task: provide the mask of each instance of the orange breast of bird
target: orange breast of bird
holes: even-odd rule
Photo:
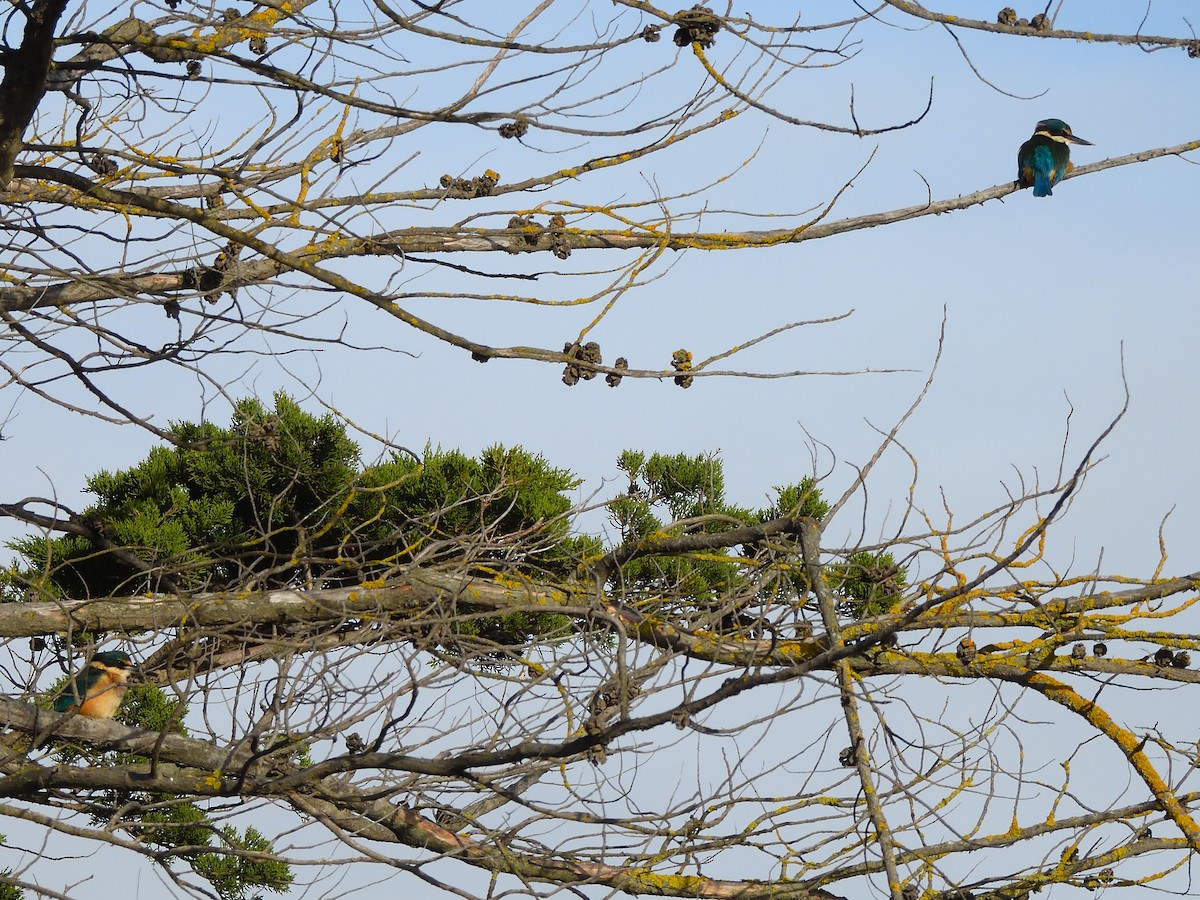
[[[77,708],[78,713],[85,716],[97,718],[110,718],[115,714],[121,703],[127,689],[124,683],[124,673],[115,673],[110,670],[105,673],[89,693],[89,697],[81,704]]]

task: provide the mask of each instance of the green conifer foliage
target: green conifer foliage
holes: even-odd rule
[[[356,485],[351,517],[357,552],[351,555],[377,570],[384,565],[418,558],[432,562],[469,555],[482,563],[559,576],[569,575],[583,555],[599,551],[596,541],[570,535],[567,514],[572,506],[571,493],[580,483],[570,471],[551,466],[541,455],[495,445],[484,450],[477,460],[455,450],[426,447],[422,461],[397,453],[385,462],[368,468]]]
[[[893,610],[899,602],[907,582],[905,570],[896,563],[892,553],[861,551],[852,554],[845,562],[832,564],[827,569],[827,575],[831,588],[840,598],[839,611],[850,618],[859,619],[868,618],[884,614]]]
[[[805,620],[803,611],[812,598],[795,534],[775,534],[768,540],[749,541],[736,548],[677,554],[654,554],[655,543],[687,535],[717,534],[741,527],[790,518],[823,519],[829,509],[814,478],[806,477],[796,484],[775,487],[775,499],[766,507],[755,511],[726,501],[722,460],[711,456],[647,454],[630,450],[622,454],[617,465],[630,477],[627,492],[609,504],[610,517],[626,545],[639,544],[646,550],[620,567],[620,588],[646,611],[668,612],[692,623],[694,627],[724,632],[747,629],[772,630],[785,623],[791,628]],[[836,565],[827,572],[846,596],[852,598],[865,591],[863,575]],[[880,612],[877,592],[868,595],[869,602],[841,604],[841,612],[855,619]],[[893,573],[892,587],[904,585],[903,573]],[[893,565],[890,557],[881,557],[875,569]],[[792,610],[792,616],[780,616],[780,603]],[[769,621],[763,615],[764,608],[774,604]]]
[[[258,896],[252,892],[252,888],[264,888],[277,893],[286,893],[295,877],[287,865],[274,859],[258,859],[225,853],[202,853],[195,858],[194,869],[212,884],[221,900],[238,900]],[[231,825],[220,829],[221,844],[233,849],[268,854],[273,852],[270,842],[252,826],[240,834]]]
[[[427,445],[421,458],[400,451],[365,466],[344,422],[331,415],[312,415],[281,393],[270,409],[254,398],[237,402],[229,425],[180,422],[170,427],[177,444],[155,448],[138,464],[126,470],[98,473],[87,481],[97,503],[75,518],[83,532],[55,538],[30,537],[11,543],[24,562],[1,577],[9,599],[104,597],[134,593],[354,585],[388,579],[412,566],[450,565],[474,577],[546,580],[556,584],[592,583],[591,565],[605,554],[600,538],[572,533],[570,515],[579,481],[574,474],[520,448],[489,447],[476,457]],[[727,501],[722,460],[713,456],[629,451],[617,460],[630,486],[607,505],[621,545],[635,547],[606,586],[648,611],[670,609],[697,627],[723,628],[758,616],[753,607],[782,600],[798,610],[811,600],[794,533],[776,532],[768,539],[683,552],[657,553],[656,544],[673,538],[712,535],[781,519],[824,516],[829,509],[812,477],[776,488],[773,502],[757,511]],[[453,653],[460,638],[477,639],[469,654],[516,658],[532,638],[566,638],[574,625],[563,616],[520,609],[503,614],[459,604],[450,633]],[[858,555],[827,570],[847,616],[858,618],[886,611],[904,585],[904,575],[888,556]]]
[[[551,466],[542,457],[517,448],[490,447],[476,459],[456,451],[427,448],[423,461],[398,453],[378,464],[362,466],[359,446],[346,435],[346,425],[330,415],[313,416],[281,393],[270,410],[253,398],[238,403],[228,428],[209,423],[175,423],[170,430],[179,445],[154,448],[142,462],[127,470],[96,473],[87,483],[97,502],[77,518],[89,531],[48,540],[38,535],[10,543],[26,562],[5,578],[9,598],[100,597],[147,591],[244,589],[312,584],[331,586],[381,577],[405,563],[466,559],[497,568],[567,575],[583,554],[597,552],[597,542],[571,536],[566,515],[577,480],[569,471]]]
[[[271,411],[254,399],[239,401],[227,429],[211,423],[174,423],[169,430],[179,445],[153,448],[143,462],[120,472],[102,471],[88,479],[88,490],[96,496],[96,503],[78,517],[90,533],[53,539],[28,538],[9,545],[30,562],[22,574],[38,593],[67,597],[98,597],[177,587],[189,590],[213,590],[256,580],[275,586],[296,577],[295,567],[288,564],[309,534],[324,529],[336,515],[335,501],[357,474],[358,448],[335,417],[309,415],[287,396],[279,393]]]

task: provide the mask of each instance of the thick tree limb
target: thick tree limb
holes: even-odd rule
[[[384,305],[389,302],[339,276],[317,269],[315,262],[366,256],[479,252],[535,253],[553,251],[556,239],[548,231],[532,237],[518,229],[412,228],[361,238],[343,237],[285,252],[245,234],[245,246],[264,252],[268,258],[239,262],[226,278],[224,289],[248,286],[289,271],[316,276],[318,281]],[[965,209],[1024,190],[1012,181],[968,194],[872,214],[765,231],[685,233],[631,228],[623,231],[566,229],[563,236],[572,250],[637,249],[704,250],[711,251],[776,247]],[[162,301],[175,292],[194,290],[187,271],[129,276],[97,276],[38,286],[0,287],[0,308],[13,311],[126,298],[135,293]],[[214,216],[137,190],[116,190],[91,183],[79,176],[38,167],[17,166],[16,174],[27,180],[26,200],[36,198],[38,179],[50,178],[120,209],[139,208],[156,217],[179,218],[207,228],[220,237],[237,242],[242,232]],[[1113,168],[1200,150],[1200,138],[1175,145],[1151,149],[1075,167],[1067,178],[1080,177]]]
[[[27,8],[27,18],[21,45],[5,62],[3,79],[0,83],[0,188],[6,188],[13,177],[15,159],[22,148],[23,135],[46,90],[46,83],[53,56],[54,35],[59,19],[68,5],[67,0],[34,0]]]

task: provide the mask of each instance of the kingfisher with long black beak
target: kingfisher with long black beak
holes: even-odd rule
[[[82,715],[95,718],[111,718],[119,708],[126,692],[128,679],[139,671],[125,652],[116,651],[95,653],[85,668],[74,675],[55,700],[54,711],[64,713],[75,711]]]
[[[1091,142],[1074,136],[1069,126],[1061,120],[1052,118],[1038,122],[1032,137],[1020,146],[1018,157],[1018,182],[1023,187],[1033,186],[1033,196],[1040,197],[1052,195],[1052,190],[1073,167],[1070,161],[1069,145],[1073,143],[1091,146]]]

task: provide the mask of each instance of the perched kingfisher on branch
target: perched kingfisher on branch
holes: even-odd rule
[[[125,652],[111,651],[95,654],[85,668],[73,676],[54,702],[54,710],[61,713],[76,711],[82,715],[97,718],[111,718],[117,711],[125,695],[127,679],[138,670]]]
[[[1073,167],[1069,159],[1069,143],[1092,145],[1089,141],[1074,136],[1069,126],[1061,120],[1052,118],[1038,122],[1032,137],[1021,145],[1018,155],[1018,182],[1023,187],[1033,186],[1034,197],[1051,196],[1052,190]]]

